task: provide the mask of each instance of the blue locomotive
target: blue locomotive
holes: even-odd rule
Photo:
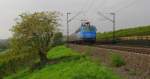
[[[96,40],[96,27],[94,25],[90,25],[90,22],[84,22],[86,23],[82,23],[80,27],[76,32],[77,33],[80,40],[86,42],[90,42],[94,43]]]

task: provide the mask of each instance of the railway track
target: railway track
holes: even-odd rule
[[[117,50],[124,51],[132,52],[140,54],[145,54],[150,55],[150,48],[138,47],[125,46],[113,45],[92,45],[94,46],[102,48],[113,49]]]
[[[143,45],[139,46],[141,45],[127,45],[121,44],[123,45],[119,44],[121,45],[113,44],[112,45],[112,41],[107,42],[109,41],[105,42],[97,42],[94,44],[86,43],[79,41],[72,41],[74,42],[69,42],[73,44],[84,45],[89,45],[97,47],[109,49],[113,49],[123,51],[131,52],[141,54],[145,54],[150,55],[150,46]]]

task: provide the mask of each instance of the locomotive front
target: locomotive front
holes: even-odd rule
[[[96,40],[96,27],[95,26],[90,24],[90,22],[84,22],[86,23],[82,23],[80,28],[79,35],[80,39],[85,42],[90,42],[94,43]]]

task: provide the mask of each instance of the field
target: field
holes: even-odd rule
[[[95,46],[79,45],[74,44],[70,45],[71,48],[77,51],[83,53],[81,52],[85,52],[88,50],[86,49],[90,49],[87,51],[89,52],[88,55],[92,57],[90,58],[96,59],[96,61],[100,60],[100,63],[102,63],[115,70],[112,70],[122,76],[122,78],[127,79],[150,79],[150,63],[149,65],[150,61],[150,56],[145,54],[136,53],[131,51],[130,52],[126,51],[122,51],[114,49],[107,49],[108,48],[112,45],[107,45],[107,47],[105,48],[104,48],[100,46]],[[143,51],[142,53],[144,53]]]
[[[18,73],[11,76],[6,77],[3,79],[121,79],[123,78],[119,78],[119,76],[113,73],[112,70],[102,65],[97,63],[90,59],[91,58],[85,55],[82,55],[76,52],[71,49],[67,48],[64,46],[59,46],[52,49],[52,50],[48,52],[48,58],[51,60],[48,65],[47,64],[44,68],[37,70],[36,70],[32,72],[28,72],[27,70],[23,70],[19,72]]]
[[[125,37],[139,36],[149,36],[150,34],[150,26],[138,26],[140,27],[132,28],[118,30],[114,33],[116,33],[116,38]],[[102,33],[97,33],[97,38],[98,42],[100,40],[108,40],[112,39],[113,32],[106,32]]]

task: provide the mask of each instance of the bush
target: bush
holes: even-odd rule
[[[37,58],[33,58],[33,56],[37,57],[34,55],[30,55],[27,53],[28,54],[24,54],[18,55],[20,54],[16,55],[13,55],[13,52],[7,52],[7,53],[0,55],[0,79],[1,79],[5,76],[16,73],[17,71],[18,73],[18,71],[31,66],[34,62],[35,60],[36,62]],[[32,59],[33,60],[30,59],[31,57]]]
[[[116,67],[120,67],[126,64],[125,63],[125,62],[123,58],[120,54],[114,53],[112,54],[111,55],[111,64]]]
[[[58,33],[55,33],[53,38],[52,41],[52,47],[59,46],[59,45],[63,45],[64,44],[63,35],[61,32],[56,32]]]

